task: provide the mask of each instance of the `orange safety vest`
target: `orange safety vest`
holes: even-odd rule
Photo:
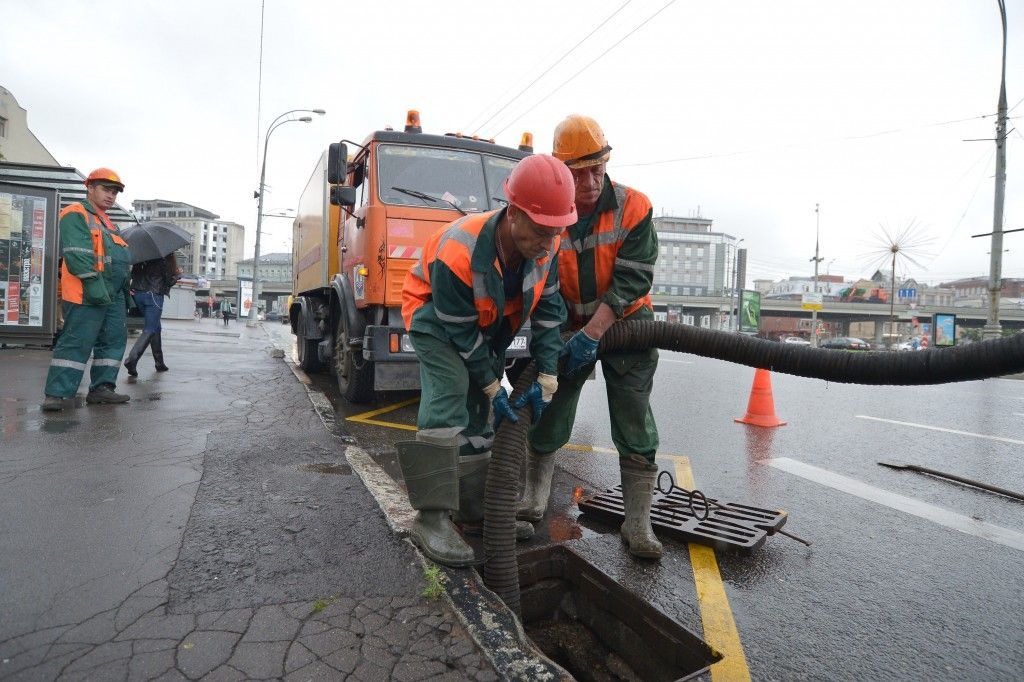
[[[582,327],[594,314],[612,283],[618,253],[629,233],[648,213],[652,207],[642,194],[628,187],[612,182],[617,205],[616,210],[602,212],[591,234],[581,240],[570,240],[568,229],[564,232],[559,253],[559,276],[562,295],[568,309],[569,321],[574,329]],[[582,302],[578,256],[591,248],[594,252],[594,262],[596,285],[596,299]],[[646,306],[653,310],[650,293],[648,293],[625,308],[623,318]]]
[[[474,304],[477,314],[477,325],[485,330],[499,320],[499,313],[494,299],[486,284],[488,273],[474,271],[471,266],[480,233],[485,224],[497,211],[465,216],[434,233],[424,247],[420,261],[410,269],[403,286],[402,316],[407,329],[411,327],[414,313],[433,297],[430,281],[430,265],[438,258],[467,286],[472,287],[474,294]],[[532,270],[524,275],[524,289],[530,287],[532,295],[526,317],[532,314],[542,297],[552,257],[546,254],[533,261]],[[518,330],[524,322],[523,308],[524,296],[517,296],[505,302],[502,316],[509,319],[512,330]],[[500,262],[495,254],[494,267],[501,274]],[[557,238],[552,251],[559,249]],[[495,274],[500,288],[501,275]]]
[[[105,269],[106,257],[103,239],[103,229],[106,228],[114,242],[123,247],[128,248],[128,244],[119,236],[117,228],[113,225],[105,214],[96,215],[87,211],[81,203],[75,203],[64,208],[59,214],[60,220],[72,213],[80,213],[84,217],[91,234],[93,250],[95,257],[95,270],[102,273]],[[84,291],[82,282],[80,278],[70,273],[63,259],[61,265],[60,293],[62,300],[73,303],[82,304],[84,299]]]

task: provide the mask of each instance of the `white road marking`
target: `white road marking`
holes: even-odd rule
[[[659,363],[663,362],[681,364],[686,364],[690,365],[694,364],[693,361],[680,360],[676,360],[660,358]]]
[[[912,427],[968,436],[978,438],[993,440],[1006,443],[1024,445],[1024,440],[1014,439],[970,432],[928,425],[882,418],[864,415],[856,415],[857,418],[877,421]]]
[[[1024,552],[1024,534],[969,517],[929,503],[882,489],[831,471],[788,458],[762,459],[762,463],[820,484],[881,505],[918,517],[963,533],[985,539]]]

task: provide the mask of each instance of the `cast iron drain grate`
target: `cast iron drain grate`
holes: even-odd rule
[[[725,502],[712,498],[706,498],[698,491],[691,492],[671,485],[668,493],[655,489],[651,513],[652,526],[655,531],[685,542],[694,542],[711,546],[717,549],[738,549],[749,553],[763,545],[767,536],[779,531],[786,522],[788,513],[732,502]],[[580,511],[614,522],[624,521],[624,507],[621,485],[608,490],[583,497],[579,502]]]

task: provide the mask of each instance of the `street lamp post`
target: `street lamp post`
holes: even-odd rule
[[[998,0],[1002,25],[1002,54],[1000,90],[997,108],[996,139],[996,166],[994,196],[993,229],[991,237],[989,289],[989,307],[986,323],[983,329],[983,338],[1000,338],[1002,330],[999,317],[999,311],[1002,283],[1001,274],[1002,266],[1003,222],[1006,176],[1006,143],[1007,105],[1005,84],[1007,24],[1004,0]]]
[[[816,236],[815,253],[814,257],[810,260],[814,262],[814,292],[816,296],[819,290],[818,281],[819,263],[825,259],[819,256],[820,215],[819,210],[819,204],[816,203],[815,207],[816,221]],[[812,325],[810,339],[812,347],[818,347],[817,320],[817,306],[812,309]]]
[[[741,238],[735,243],[734,250],[733,265],[731,278],[730,311],[730,331],[738,330],[739,326],[738,321],[738,291],[736,279],[737,271],[737,264],[739,244],[743,242],[745,238]],[[736,307],[732,306],[734,298],[736,301]]]
[[[268,128],[265,138],[259,187],[256,193],[258,201],[255,247],[253,265],[253,298],[246,324],[247,327],[254,327],[258,318],[260,241],[263,212],[263,206],[265,183],[266,160],[270,136],[276,128],[290,122],[303,122],[307,123],[312,121],[312,117],[306,116],[300,118],[280,120],[291,113],[306,112],[322,115],[326,113],[324,109],[296,109],[284,113],[275,118]]]

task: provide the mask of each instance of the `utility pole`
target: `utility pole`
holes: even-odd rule
[[[729,331],[737,331],[739,328],[739,312],[738,308],[739,304],[737,281],[737,261],[739,253],[739,244],[743,242],[745,238],[741,238],[736,243],[734,247],[733,263],[731,279],[730,308]],[[736,303],[734,307],[733,303],[734,299]]]
[[[1005,81],[1006,67],[1006,46],[1007,26],[1004,0],[998,0],[1002,25],[1002,69],[996,128],[996,166],[994,198],[993,227],[990,256],[989,299],[989,309],[986,323],[983,330],[983,338],[1000,338],[1002,329],[999,320],[999,309],[1002,285],[1001,278],[1001,265],[1003,249],[1003,214],[1006,174],[1005,170],[1006,160],[1006,129],[1007,107]]]
[[[816,235],[815,252],[814,256],[811,260],[814,264],[814,293],[818,295],[818,279],[819,263],[825,259],[819,256],[820,215],[819,210],[819,204],[815,203],[816,225]],[[813,308],[812,313],[811,346],[818,347],[818,336],[817,331],[818,327],[817,316],[817,308]]]

